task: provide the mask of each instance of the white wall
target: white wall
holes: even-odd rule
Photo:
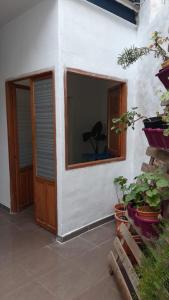
[[[116,201],[116,197],[113,185],[113,178],[119,175],[123,175],[130,178],[132,175],[134,137],[129,131],[128,138],[128,143],[127,160],[125,161],[66,171],[65,168],[65,146],[64,131],[64,104],[63,99],[64,95],[63,80],[63,74],[66,67],[81,69],[87,71],[119,78],[123,80],[128,80],[128,102],[129,106],[135,105],[133,95],[134,87],[133,72],[134,68],[124,72],[117,64],[117,56],[126,45],[135,43],[136,39],[136,29],[128,23],[84,1],[66,0],[59,0],[59,76],[57,82],[58,100],[58,108],[60,112],[59,120],[60,126],[57,133],[58,135],[57,154],[59,158],[58,163],[58,172],[59,198],[61,199],[62,223],[61,234],[65,234],[97,220],[111,215],[113,211],[112,207]]]
[[[48,0],[43,1],[21,16],[9,23],[4,28],[0,30],[0,109],[0,184],[0,202],[10,208],[10,189],[9,174],[8,151],[7,131],[6,112],[5,87],[5,80],[10,79],[14,79],[25,74],[48,68],[55,68],[57,64],[57,48],[58,44],[57,33],[57,24],[58,20],[57,9],[57,0]]]
[[[163,89],[163,85],[160,81],[155,75],[161,67],[161,59],[156,59],[152,56],[148,56],[141,59],[137,64],[137,70],[135,78],[136,82],[136,104],[139,108],[142,113],[147,116],[155,116],[157,111],[161,110],[159,98],[156,93],[158,89]],[[147,0],[144,4],[141,9],[140,15],[139,26],[137,35],[138,45],[143,46],[151,44],[151,36],[152,32],[157,31],[161,32],[164,36],[168,36],[168,32],[169,24],[168,20],[169,10],[169,1],[165,1],[155,0]],[[142,130],[142,123],[140,122],[137,126],[135,133],[135,156],[134,161],[136,162],[134,165],[134,175],[139,174],[142,162],[148,159],[145,154],[146,148],[148,145],[146,138]]]
[[[128,132],[127,160],[125,161],[66,171],[65,168],[65,139],[64,116],[64,89],[63,82],[64,68],[69,67],[76,68],[105,75],[109,75],[124,80],[128,80],[128,106],[134,106],[134,67],[125,72],[116,64],[117,56],[125,46],[135,43],[136,39],[136,32],[135,27],[113,15],[106,12],[83,0],[58,0],[58,7],[57,0],[44,0],[32,9],[7,25],[0,32],[0,108],[0,198],[0,202],[10,207],[9,172],[5,94],[5,80],[10,79],[14,79],[19,76],[43,69],[52,68],[56,70],[56,117],[57,139],[57,175],[58,209],[58,234],[64,235],[81,227],[112,214],[112,206],[116,201],[116,197],[113,185],[113,178],[119,175],[123,175],[132,178],[132,172],[134,149],[134,135]]]

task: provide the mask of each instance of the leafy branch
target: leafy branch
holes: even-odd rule
[[[124,113],[118,118],[114,118],[112,119],[112,123],[113,125],[111,129],[115,131],[116,134],[118,134],[122,132],[122,130],[127,130],[128,127],[132,127],[133,131],[135,128],[135,123],[141,119],[147,118],[137,111],[138,107],[133,107],[131,111],[128,111]]]
[[[152,52],[155,58],[159,58],[161,57],[163,61],[164,62],[169,59],[168,51],[165,50],[161,45],[169,41],[169,38],[167,37],[162,37],[159,32],[155,31],[152,35],[152,42],[154,42],[150,45],[145,47],[138,47],[134,46],[134,45],[129,48],[125,48],[123,52],[118,57],[118,64],[122,66],[125,69],[129,66],[135,62],[140,58],[144,56],[148,55]]]

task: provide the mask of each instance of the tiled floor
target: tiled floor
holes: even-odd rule
[[[37,226],[34,222],[32,210],[28,209],[18,215],[10,215],[6,212],[0,209],[0,300],[84,300],[122,300],[113,278],[108,274],[107,255],[112,246],[113,226],[109,223],[62,244],[57,243],[53,235]]]

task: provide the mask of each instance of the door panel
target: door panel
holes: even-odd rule
[[[32,80],[32,96],[33,104],[32,108],[33,112],[33,122],[34,166],[34,181],[35,197],[36,219],[37,223],[49,230],[56,233],[56,168],[55,145],[55,125],[54,121],[55,117],[54,112],[53,89],[53,80],[51,76],[44,78],[36,78]]]
[[[40,179],[36,178],[35,185],[35,201],[36,217],[36,221],[41,225],[45,226],[46,222],[47,224],[46,206],[46,186],[45,181]]]
[[[56,188],[54,183],[50,182],[46,182],[46,190],[47,196],[46,194],[47,199],[50,199],[50,201],[47,201],[47,216],[50,221],[49,226],[50,226],[52,231],[54,231],[56,228],[56,214],[53,213],[53,208],[57,209],[56,208],[56,197],[55,199],[56,192]]]
[[[21,168],[19,171],[19,204],[20,210],[21,210],[33,203],[33,167],[31,166],[27,166],[29,167]]]
[[[18,210],[21,210],[33,203],[33,170],[32,163],[33,165],[32,150],[32,142],[31,107],[30,91],[29,87],[14,85],[15,90],[16,112],[16,118],[17,130],[16,134],[18,149],[18,195],[19,199],[18,200]]]

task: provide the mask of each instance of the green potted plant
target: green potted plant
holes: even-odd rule
[[[158,114],[154,117],[147,117],[138,112],[137,107],[132,109],[119,117],[112,120],[112,130],[115,130],[116,133],[120,133],[122,128],[126,129],[131,126],[133,130],[135,127],[135,123],[141,119],[143,121],[145,128],[143,129],[144,131],[150,146],[160,148],[169,149],[169,111],[168,106],[164,110],[163,114]],[[166,88],[169,88],[169,45],[168,47],[169,38],[161,36],[159,32],[155,31],[152,35],[152,41],[150,45],[143,47],[139,48],[135,46],[126,49],[119,55],[118,60],[118,64],[122,66],[125,69],[142,57],[151,54],[153,54],[155,58],[161,58],[163,62],[162,69],[157,75],[160,79]],[[168,91],[163,93],[160,97],[162,101],[162,105],[167,105],[167,101],[163,101],[168,99],[169,95]],[[125,126],[120,126],[122,124]]]
[[[119,227],[123,222],[127,227],[128,223],[128,220],[126,216],[126,209],[125,200],[127,189],[127,178],[123,177],[124,176],[119,176],[114,179],[114,181],[118,202],[119,203],[115,204],[115,220],[116,230],[116,234],[120,237]],[[119,189],[121,194],[119,197]]]
[[[115,213],[125,212],[126,210],[125,199],[127,188],[127,180],[128,182],[127,178],[123,177],[124,176],[119,176],[114,179],[115,188],[118,201],[117,205],[116,203],[115,206]],[[119,195],[119,190],[120,188],[121,196],[119,196]]]
[[[143,202],[137,209],[137,214],[145,220],[146,219],[154,220],[158,220],[159,216],[161,212],[161,205],[162,201],[167,200],[169,197],[169,181],[165,176],[160,170],[158,170],[154,172],[144,173],[138,176],[137,177],[137,182],[143,189],[142,198],[143,196]]]
[[[157,172],[151,173],[143,173],[135,178],[135,182],[132,184],[130,186],[128,195],[125,198],[126,203],[128,203],[128,213],[131,207],[135,209],[133,217],[135,224],[141,228],[141,231],[144,236],[148,237],[156,235],[153,226],[155,224],[159,224],[161,215],[161,208],[163,201],[168,200],[169,196],[169,182],[166,178],[164,174],[159,170],[155,171]]]
[[[144,56],[148,55],[153,54],[155,58],[161,58],[163,63],[162,66],[163,68],[168,66],[169,64],[169,54],[162,45],[167,43],[167,47],[168,46],[169,38],[161,36],[160,32],[156,31],[152,33],[151,42],[151,44],[147,46],[141,47],[132,46],[129,48],[124,49],[124,51],[119,55],[118,60],[118,64],[122,66],[125,69],[138,60]]]

